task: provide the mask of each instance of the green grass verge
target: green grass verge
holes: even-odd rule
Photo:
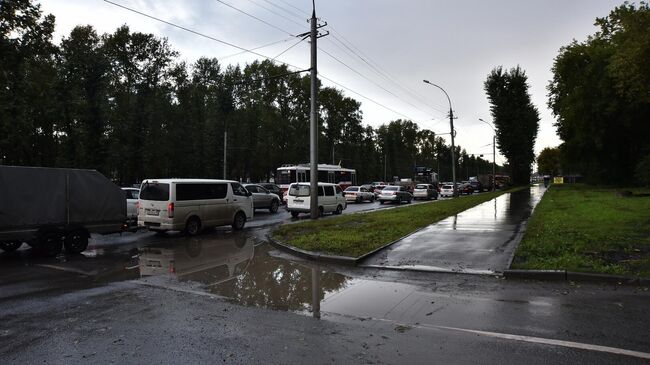
[[[489,192],[455,199],[440,201],[428,204],[421,204],[395,209],[380,210],[366,213],[343,215],[334,218],[283,225],[271,233],[273,238],[289,245],[306,250],[334,255],[357,257],[372,251],[412,232],[498,196],[504,192]]]
[[[573,271],[602,273],[646,277],[650,277],[650,196],[639,196],[625,197],[617,196],[616,189],[595,187],[579,184],[553,185],[546,193],[536,208],[528,224],[526,233],[516,253],[512,268],[521,269],[563,269]],[[650,193],[649,189],[626,189],[632,191],[637,195]]]

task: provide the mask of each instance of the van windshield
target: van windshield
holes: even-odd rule
[[[140,193],[140,199],[142,200],[161,201],[165,201],[169,200],[169,184],[157,183],[143,183]]]
[[[304,196],[302,197],[310,196],[310,187],[307,185],[291,185],[290,189],[288,194],[291,196]]]

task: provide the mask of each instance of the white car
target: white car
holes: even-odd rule
[[[126,198],[127,216],[127,220],[130,226],[132,223],[133,225],[137,224],[137,216],[138,214],[137,209],[137,205],[139,197],[140,189],[136,188],[123,187],[122,190],[124,191]]]
[[[414,189],[413,193],[414,199],[419,199],[428,200],[432,199],[437,200],[438,196],[438,191],[433,184],[417,184]]]
[[[325,213],[331,212],[335,214],[341,214],[347,206],[346,200],[341,189],[337,184],[327,183],[318,183],[318,209],[321,216]],[[307,181],[306,183],[292,183],[288,189],[286,210],[287,209],[295,219],[301,213],[310,213],[310,209],[311,199],[310,195],[311,191],[310,185]]]
[[[357,186],[351,186],[347,188],[343,192],[347,202],[353,202],[360,203],[364,201],[364,200],[372,202],[376,201],[375,200],[375,194],[371,192],[367,189],[363,187]]]
[[[452,197],[454,192],[452,183],[448,185],[443,185],[440,190],[440,196],[442,197],[447,196]]]

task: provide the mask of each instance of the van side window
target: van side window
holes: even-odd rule
[[[318,196],[323,196],[325,195],[324,192],[323,186],[319,186],[318,189]]]
[[[241,184],[237,183],[231,183],[233,191],[233,194],[239,196],[248,196],[247,191]]]
[[[342,195],[343,193],[341,189],[337,184],[335,187],[336,195]]]
[[[325,195],[328,196],[334,196],[334,187],[332,186],[325,186]]]
[[[209,184],[210,190],[210,198],[213,199],[225,199],[227,194],[227,184]]]

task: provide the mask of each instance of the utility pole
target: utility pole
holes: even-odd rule
[[[224,135],[223,154],[223,179],[226,180],[227,178],[226,176],[227,170],[227,131],[225,123],[224,125]]]
[[[496,171],[496,130],[492,124],[480,118],[478,120],[486,124],[492,128],[493,130],[493,153],[492,184],[492,191],[496,191],[496,180],[495,182]]]
[[[495,153],[496,147],[496,131],[495,134],[493,136],[493,166],[492,173],[493,171],[492,177],[493,175],[493,180],[495,179],[496,165],[495,161],[496,155],[496,151]],[[493,181],[492,191],[494,192],[495,190],[495,185],[496,185]]]
[[[317,219],[319,215],[318,202],[318,118],[317,95],[318,90],[317,79],[317,38],[329,34],[329,32],[323,35],[318,35],[318,29],[328,24],[325,23],[319,27],[315,13],[315,0],[312,0],[313,9],[310,21],[311,63],[310,73],[311,81],[310,130],[310,215],[311,219]]]
[[[441,87],[427,80],[423,80],[424,83],[431,85],[438,88],[443,91],[447,98],[449,103],[449,116],[450,120],[451,148],[452,167],[453,193],[453,197],[457,197],[456,176],[456,172],[455,145],[454,141],[455,137],[455,132],[453,124],[453,113],[451,101],[446,91]]]

